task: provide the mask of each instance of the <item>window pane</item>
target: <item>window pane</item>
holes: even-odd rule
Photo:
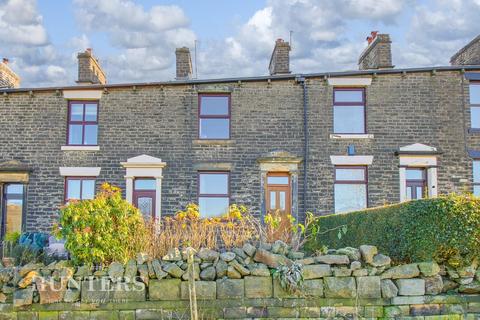
[[[366,208],[366,184],[335,184],[335,212],[344,212],[358,210]]]
[[[135,182],[135,190],[156,190],[156,180],[154,179],[136,179]]]
[[[471,84],[470,87],[470,103],[473,104],[480,104],[480,84]]]
[[[341,181],[365,181],[365,171],[364,169],[356,168],[337,168],[336,170],[335,168],[336,174],[336,180]]]
[[[75,199],[79,200],[80,199],[80,194],[81,180],[77,179],[68,179],[67,182],[67,198],[68,200]]]
[[[153,199],[150,197],[139,197],[137,201],[138,205],[138,208],[140,211],[144,216],[145,217],[152,217],[153,211]]]
[[[8,184],[6,188],[7,195],[10,194],[15,194],[19,195],[23,194],[23,185],[21,184]]]
[[[70,108],[71,113],[70,118],[71,121],[83,121],[83,104],[71,104],[71,110]]]
[[[228,102],[229,98],[225,96],[201,96],[201,115],[228,115],[229,111],[229,107]]]
[[[286,193],[284,191],[280,191],[282,192],[279,192],[279,198],[280,206],[280,210],[284,211],[286,207]]]
[[[478,161],[473,161],[473,182],[478,183],[480,183],[480,161],[476,160]]]
[[[334,133],[365,133],[365,129],[364,122],[365,118],[363,106],[342,106],[338,107],[334,107]]]
[[[228,174],[215,174],[201,173],[200,175],[199,188],[200,194],[228,194]]]
[[[406,172],[406,179],[409,180],[423,180],[424,178],[423,174],[425,170],[421,169],[407,169]]]
[[[423,188],[419,186],[417,186],[416,189],[416,199],[422,199],[423,197]]]
[[[214,217],[224,215],[228,211],[229,203],[229,197],[217,197],[213,198],[203,197],[199,197],[199,209],[201,218],[210,217]]]
[[[95,104],[86,104],[85,107],[85,121],[97,121],[97,105]]]
[[[471,114],[471,128],[480,128],[480,107],[472,107],[470,108]]]
[[[85,125],[85,139],[84,144],[87,145],[97,145],[97,130],[98,126],[96,125]]]
[[[277,209],[276,206],[276,192],[274,191],[270,191],[270,209],[274,209],[273,210]]]
[[[335,90],[334,94],[335,96],[335,102],[363,102],[363,91],[357,90]]]
[[[83,129],[82,125],[70,125],[69,128],[69,144],[74,145],[81,145],[82,143]]]
[[[84,200],[89,199],[93,199],[95,194],[95,181],[93,180],[82,180],[82,195],[81,199]]]
[[[200,139],[229,139],[229,119],[200,119]]]
[[[474,190],[474,195],[476,196],[480,196],[480,185],[474,185],[473,192]]]
[[[411,200],[412,198],[412,187],[407,187],[407,200]]]
[[[289,183],[289,177],[285,176],[268,176],[267,179],[267,183],[269,184],[273,184],[288,185]]]

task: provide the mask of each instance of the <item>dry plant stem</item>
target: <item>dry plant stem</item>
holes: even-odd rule
[[[191,319],[194,320],[198,320],[197,299],[196,299],[195,276],[194,274],[195,270],[194,265],[194,257],[195,251],[193,248],[189,247],[186,249],[187,255],[188,270],[189,292],[190,307]]]

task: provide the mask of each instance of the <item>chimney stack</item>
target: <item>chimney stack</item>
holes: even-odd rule
[[[292,73],[291,72],[289,66],[289,53],[291,49],[290,45],[282,39],[276,39],[275,46],[271,56],[269,67],[270,75],[288,74]]]
[[[78,62],[78,77],[77,84],[81,85],[96,84],[106,84],[106,78],[105,74],[100,65],[98,60],[93,56],[91,48],[86,48],[85,52],[81,52],[77,54]]]
[[[362,53],[360,57],[358,62],[360,70],[373,69],[386,69],[393,68],[392,61],[391,46],[391,42],[389,34],[378,34],[378,31],[372,31],[370,35],[366,38],[368,45],[366,49]]]
[[[450,61],[451,65],[480,65],[480,35],[479,35],[471,41],[465,46],[458,51],[458,52],[451,57]]]
[[[192,65],[191,56],[189,48],[185,47],[181,47],[183,48],[177,48],[175,52],[176,56],[176,80],[185,80],[192,79]]]
[[[0,64],[0,88],[18,88],[20,85],[20,77],[14,72],[11,69],[8,65],[9,63],[9,59],[7,58],[3,58],[2,62]]]

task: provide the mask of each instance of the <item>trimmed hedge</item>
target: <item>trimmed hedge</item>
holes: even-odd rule
[[[319,250],[323,245],[330,248],[357,247],[364,244],[376,245],[381,252],[387,254],[397,263],[401,262],[424,261],[434,260],[440,263],[447,263],[453,266],[459,266],[469,263],[476,257],[480,257],[480,198],[470,195],[460,195],[453,194],[436,198],[419,200],[343,214],[331,215],[319,217],[309,232],[317,231],[306,245],[307,249],[312,251]],[[338,231],[343,225],[347,225],[347,232],[339,238]]]

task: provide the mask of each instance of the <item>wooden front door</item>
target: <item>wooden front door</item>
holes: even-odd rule
[[[420,199],[424,198],[427,194],[426,171],[424,168],[406,168],[406,190],[407,194],[406,196],[407,200],[413,200]]]
[[[155,204],[156,194],[156,190],[155,179],[149,178],[137,178],[134,182],[133,199],[133,203],[140,211],[146,219],[155,218],[155,210],[156,202]]]
[[[287,173],[270,173],[267,175],[266,202],[267,212],[272,213],[277,212],[283,216],[291,214],[291,188],[290,175]]]

